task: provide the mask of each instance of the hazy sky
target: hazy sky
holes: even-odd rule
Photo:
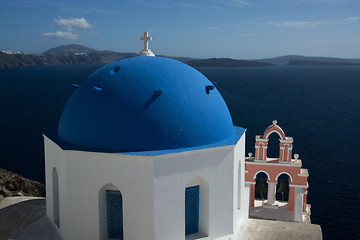
[[[0,50],[19,50],[25,52],[41,52],[56,46],[74,43],[101,50],[109,50],[125,52],[138,52],[143,48],[143,44],[139,39],[144,31],[149,31],[154,40],[149,43],[150,49],[156,54],[172,56],[184,56],[205,58],[212,57],[229,57],[239,59],[253,59],[292,54],[310,56],[318,56],[360,58],[360,0],[103,0],[66,0],[62,1],[48,0],[0,0]]]

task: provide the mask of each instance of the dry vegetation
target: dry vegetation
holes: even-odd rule
[[[4,197],[19,196],[26,196],[45,197],[45,185],[40,183],[36,181],[30,180],[15,173],[0,169],[0,199],[1,201]]]

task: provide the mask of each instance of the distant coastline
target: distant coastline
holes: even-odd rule
[[[119,59],[136,56],[137,53],[120,52],[108,51],[109,50],[102,51],[93,49],[79,45],[72,44],[70,45],[65,45],[50,49],[42,53],[24,53],[19,51],[5,50],[0,50],[0,69],[13,69],[31,66],[69,65],[105,64]],[[360,59],[347,59],[339,58],[317,57],[309,57],[293,55],[284,56],[271,58],[251,60],[243,60],[227,58],[217,58],[201,59],[186,57],[166,57],[181,61],[193,67],[256,67],[280,65],[317,66],[360,66]]]
[[[344,62],[332,62],[320,61],[302,60],[290,60],[288,64],[286,65],[299,66],[360,66],[360,63]]]

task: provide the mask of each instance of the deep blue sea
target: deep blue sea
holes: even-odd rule
[[[247,128],[246,152],[254,152],[254,143],[255,135],[261,135],[267,126],[276,119],[287,135],[294,138],[294,146],[293,153],[298,153],[303,162],[303,167],[308,169],[310,174],[308,202],[312,205],[312,222],[321,225],[324,239],[360,239],[360,182],[359,178],[360,164],[360,67],[317,67],[278,66],[274,67],[238,68],[197,68],[211,80],[218,83],[217,87],[228,105],[235,125]],[[42,133],[56,129],[63,107],[75,89],[71,85],[75,83],[79,84],[101,65],[92,65],[88,66],[59,66],[31,67],[14,70],[0,70],[0,167],[19,173],[27,177],[44,182],[44,162]]]

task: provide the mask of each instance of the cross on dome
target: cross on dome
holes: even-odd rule
[[[139,39],[143,41],[144,41],[144,50],[148,50],[148,41],[151,41],[152,39],[152,37],[148,36],[148,32],[144,32],[144,36]]]
[[[143,36],[139,39],[142,41],[144,41],[144,48],[139,54],[139,55],[144,56],[155,56],[148,47],[148,42],[152,40],[152,37],[148,36],[148,32],[144,32],[144,36]]]

